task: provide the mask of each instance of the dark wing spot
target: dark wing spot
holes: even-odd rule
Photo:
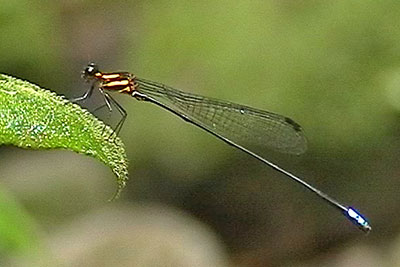
[[[293,129],[298,132],[301,132],[302,130],[301,126],[291,119],[286,117],[285,118],[285,122],[286,122],[291,125],[292,125]]]

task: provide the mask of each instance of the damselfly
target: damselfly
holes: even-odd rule
[[[83,78],[93,83],[86,93],[74,101],[84,100],[91,96],[94,89],[98,89],[104,97],[105,104],[110,111],[114,104],[123,117],[115,128],[116,135],[120,130],[127,115],[126,111],[106,91],[116,91],[130,95],[136,99],[153,103],[177,115],[186,121],[195,125],[222,140],[230,145],[239,149],[259,160],[303,186],[342,212],[348,219],[365,232],[369,232],[371,228],[367,220],[354,208],[343,205],[303,180],[266,159],[268,148],[287,153],[300,154],[306,150],[306,141],[301,127],[291,119],[277,114],[229,102],[180,91],[162,84],[139,78],[129,72],[113,72],[109,73],[101,72],[95,64],[90,63],[82,73]]]

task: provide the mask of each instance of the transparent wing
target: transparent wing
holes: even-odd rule
[[[303,153],[306,149],[307,143],[300,125],[289,118],[269,112],[245,106],[180,91],[164,85],[143,79],[137,78],[136,80],[138,84],[137,90],[144,99],[157,104],[175,113],[188,121],[193,123],[210,132],[231,144],[240,146],[262,157],[267,155],[268,149],[272,149],[281,152],[296,154]]]

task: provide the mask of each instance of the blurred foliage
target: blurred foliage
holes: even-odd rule
[[[382,74],[395,68],[399,59],[400,43],[400,29],[393,24],[400,11],[400,7],[396,1],[386,1],[384,5],[373,1],[337,1],[329,3],[325,1],[302,1],[298,2],[274,1],[221,1],[213,2],[213,8],[207,0],[195,4],[182,1],[173,5],[166,2],[153,1],[153,5],[146,5],[144,14],[140,13],[144,18],[147,30],[141,51],[128,61],[134,64],[130,69],[137,69],[147,75],[148,69],[152,70],[152,76],[168,75],[173,83],[179,84],[184,76],[187,84],[188,74],[194,76],[193,80],[201,85],[194,87],[189,84],[184,87],[209,95],[235,99],[239,102],[249,103],[267,109],[278,110],[293,117],[303,125],[313,145],[324,150],[352,149],[365,146],[379,146],[380,138],[388,133],[395,118],[389,114],[391,110],[385,98],[385,91],[377,89],[382,86]],[[135,67],[142,62],[144,66]],[[168,25],[163,24],[168,19]]]
[[[38,250],[40,246],[40,242],[35,229],[35,222],[22,206],[12,197],[12,195],[1,188],[0,193],[0,255],[4,258],[6,254],[12,253],[13,254],[21,254]]]
[[[396,0],[380,1],[365,0],[347,1],[306,0],[302,1],[261,0],[217,1],[113,1],[26,1],[0,1],[0,60],[1,72],[24,78],[71,97],[81,94],[88,86],[80,80],[79,73],[88,61],[96,61],[104,71],[127,70],[139,76],[191,92],[224,99],[280,113],[293,119],[305,128],[310,152],[298,158],[271,153],[271,159],[333,195],[352,203],[368,216],[374,228],[368,239],[364,239],[336,213],[286,179],[179,119],[154,106],[138,102],[126,96],[115,96],[128,112],[129,116],[121,133],[131,164],[128,203],[139,200],[161,202],[189,212],[208,225],[222,238],[236,264],[240,266],[257,266],[284,265],[289,261],[304,261],[314,255],[325,255],[324,265],[345,266],[344,261],[334,264],[332,257],[350,255],[333,249],[345,250],[350,241],[369,248],[353,254],[358,259],[383,253],[371,241],[388,244],[399,232],[400,222],[396,217],[400,210],[399,178],[400,124],[399,109],[400,5]],[[10,151],[2,149],[0,168],[14,171],[16,178],[27,176],[33,181],[40,181],[40,175],[27,175],[9,159]],[[103,175],[96,163],[70,167],[76,171],[70,180],[82,180],[92,173]],[[58,197],[68,203],[68,196],[37,194],[44,206]],[[0,174],[0,182],[6,181],[10,188],[21,186],[17,181]],[[36,163],[38,168],[50,168],[48,162]],[[26,164],[31,156],[16,151],[17,157],[25,155]],[[23,203],[28,207],[33,199],[26,198]],[[23,198],[23,194],[15,190],[16,198]],[[48,225],[37,223],[47,230]]]

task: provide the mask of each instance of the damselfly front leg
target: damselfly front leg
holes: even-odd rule
[[[69,99],[70,101],[75,103],[77,102],[84,101],[90,98],[91,97],[95,86],[95,82],[93,82],[89,89],[85,92],[82,96],[70,99]]]
[[[112,111],[112,103],[116,107],[121,116],[121,118],[115,127],[112,136],[114,133],[117,137],[124,123],[127,116],[127,112],[112,96],[105,92],[103,88],[99,88],[99,90],[103,96],[104,98],[105,104],[106,102],[105,107],[106,105],[111,113]]]

